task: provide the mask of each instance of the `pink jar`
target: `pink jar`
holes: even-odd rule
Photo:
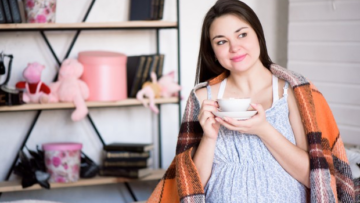
[[[44,151],[45,157],[45,164],[48,172],[51,176],[49,182],[60,182],[62,183],[75,182],[79,179],[81,159],[81,155],[82,143],[47,143],[42,145]]]
[[[56,11],[56,0],[25,0],[25,8],[27,16],[27,22],[30,23],[55,23]]]
[[[78,61],[83,64],[84,68],[84,72],[81,78],[88,86],[90,91],[90,95],[87,101],[115,101],[122,100],[127,98],[127,85],[126,70],[127,56],[123,54],[115,52],[103,51],[83,51],[78,54]]]

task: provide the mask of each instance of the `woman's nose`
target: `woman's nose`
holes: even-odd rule
[[[241,44],[240,46],[239,42],[233,41],[231,42],[230,43],[230,51],[231,53],[235,53],[239,50],[241,49]]]

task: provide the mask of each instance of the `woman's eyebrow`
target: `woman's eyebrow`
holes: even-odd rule
[[[242,27],[238,29],[233,33],[235,33],[239,32],[243,29],[249,28],[247,27]],[[225,36],[223,35],[216,35],[216,36],[211,39],[213,40],[217,38],[221,38]]]
[[[233,33],[235,33],[239,32],[243,29],[249,28],[247,27],[242,27],[238,29]]]
[[[212,40],[216,39],[217,38],[221,38],[225,36],[222,35],[216,35]]]

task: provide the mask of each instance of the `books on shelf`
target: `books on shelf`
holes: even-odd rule
[[[152,55],[151,65],[150,65],[148,73],[144,75],[143,79],[144,77],[144,79],[143,83],[147,81],[151,81],[151,77],[150,76],[151,72],[155,72],[156,74],[156,70],[158,66],[159,59],[159,55]]]
[[[0,2],[0,23],[6,23],[5,15],[3,7],[2,2]]]
[[[132,143],[110,143],[112,144],[105,145],[103,149],[106,151],[119,151],[136,152],[146,152],[151,150],[154,148],[153,144]]]
[[[151,171],[153,171],[149,168],[130,168],[126,169],[122,168],[101,168],[99,172],[100,175],[103,176],[114,176],[132,178],[141,178],[151,174]]]
[[[152,159],[148,158],[135,158],[137,159],[129,158],[105,158],[103,162],[103,166],[106,167],[110,167],[129,168],[145,168],[150,167],[152,163]]]
[[[155,72],[156,72],[157,78],[160,78],[163,74],[164,60],[164,56],[165,58],[164,54],[159,54],[159,60],[158,65]]]
[[[160,20],[163,18],[164,4],[164,0],[131,0],[130,3],[130,14],[129,19],[130,21],[143,20]]]
[[[163,19],[164,7],[164,1],[166,0],[160,0],[159,7],[158,20],[159,20]]]
[[[152,159],[149,151],[153,149],[153,144],[126,143],[112,143],[104,146],[104,155],[103,164],[99,173],[99,175],[106,176],[113,176],[133,178],[139,178],[150,174],[151,172]]]
[[[136,90],[135,86],[136,88],[139,84],[142,76],[142,70],[144,66],[146,59],[146,57],[144,56],[128,56],[127,63],[127,91],[128,97],[135,97],[132,95],[136,95],[137,90]]]
[[[0,0],[0,23],[20,23],[24,22],[21,12],[21,8],[22,9],[24,10],[23,3],[22,1],[14,0]]]
[[[6,23],[13,23],[13,21],[11,13],[9,4],[8,0],[0,0],[1,2],[4,14]]]
[[[14,24],[15,23],[21,23],[22,21],[19,8],[18,1],[19,0],[8,0],[8,2],[12,18]]]
[[[131,96],[136,97],[136,93],[141,89],[142,89],[142,85],[146,82],[146,78],[147,80],[149,73],[150,75],[150,68],[153,63],[153,56],[150,55],[146,56],[146,61],[143,71],[141,75],[142,75],[139,82],[135,87],[136,91],[134,95]]]
[[[163,69],[164,63],[164,54],[152,54],[150,55],[128,56],[127,67],[127,84],[128,98],[132,98],[136,97],[136,93],[141,89],[143,84],[147,81],[150,81],[150,74],[151,72],[155,72],[157,76],[157,78],[161,77]]]
[[[105,151],[105,158],[149,158],[150,156],[150,152],[148,151],[142,152],[138,152],[120,151]]]
[[[24,5],[26,2],[22,0],[18,0],[20,1],[16,1],[18,2],[18,6],[20,14],[21,20],[22,23],[26,23],[27,21],[27,15],[25,9],[25,5]]]

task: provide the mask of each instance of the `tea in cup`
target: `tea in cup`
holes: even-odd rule
[[[220,111],[227,112],[232,112],[247,111],[250,105],[251,101],[251,99],[249,98],[240,99],[234,98],[230,98],[226,99],[218,99],[217,102],[218,102]]]

